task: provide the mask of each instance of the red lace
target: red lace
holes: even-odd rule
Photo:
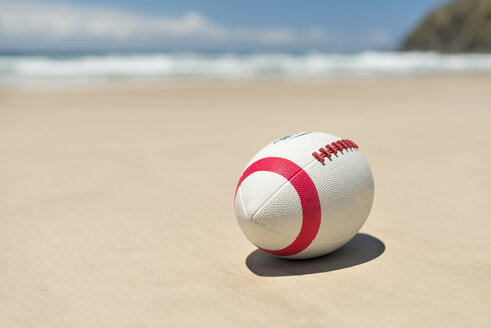
[[[319,152],[315,152],[311,154],[319,161],[319,162],[324,163],[324,159],[326,158],[330,159],[332,155],[336,155],[339,152],[343,152],[344,150],[353,149],[358,149],[358,146],[352,141],[347,139],[343,139],[331,143],[319,149]]]

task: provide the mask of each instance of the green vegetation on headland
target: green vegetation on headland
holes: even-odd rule
[[[400,50],[409,51],[423,51],[432,50],[446,53],[469,52],[491,52],[491,0],[456,0],[442,6],[431,12],[428,16],[424,18],[420,25],[414,30],[410,34],[401,46]]]

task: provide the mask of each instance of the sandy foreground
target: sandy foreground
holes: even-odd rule
[[[392,80],[293,83],[279,82],[224,83],[83,91],[0,91],[0,327],[286,327],[290,326],[309,327],[489,327],[491,312],[491,76],[390,79]],[[338,252],[315,260],[296,262],[275,259],[258,251],[242,234],[234,217],[233,204],[235,186],[246,163],[262,146],[282,136],[301,131],[323,131],[356,141],[371,166],[375,181],[375,201],[371,213],[360,234]]]

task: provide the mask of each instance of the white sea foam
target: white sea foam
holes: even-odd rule
[[[381,76],[428,74],[491,73],[491,55],[481,54],[464,54],[444,55],[436,53],[398,52],[363,52],[354,54],[307,53],[303,54],[271,53],[245,54],[224,53],[220,54],[200,53],[123,54],[64,56],[18,56],[0,55],[0,86],[26,86],[67,85],[107,83],[116,83],[120,81],[170,81],[194,79],[256,79],[267,78],[306,79],[313,78],[326,79],[342,77]]]

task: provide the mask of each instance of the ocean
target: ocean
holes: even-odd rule
[[[203,53],[197,52],[175,53],[138,53],[72,54],[52,54],[48,55],[38,54],[0,54],[0,87],[9,88],[64,87],[111,85],[122,83],[133,83],[191,81],[270,79],[302,80],[317,79],[324,80],[386,76],[394,76],[491,73],[491,54],[441,54],[430,52],[388,52],[366,51],[361,53],[342,54],[317,52],[303,53]]]

